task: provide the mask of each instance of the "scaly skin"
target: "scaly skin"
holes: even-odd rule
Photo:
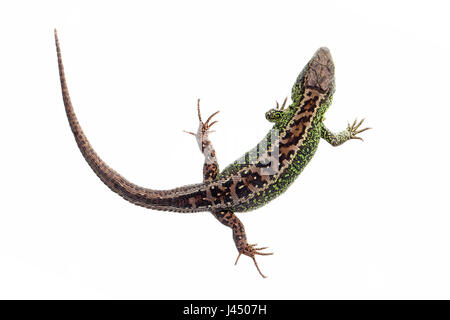
[[[330,105],[335,88],[334,81],[334,66],[329,50],[325,48],[319,48],[298,77],[292,89],[292,103],[285,109],[286,99],[281,108],[277,105],[277,109],[272,109],[266,113],[266,118],[275,125],[258,145],[220,172],[214,149],[208,137],[210,127],[217,121],[209,122],[216,113],[203,122],[200,113],[200,107],[198,103],[198,115],[200,123],[197,133],[188,132],[196,137],[199,147],[205,158],[203,169],[203,182],[168,190],[156,190],[140,187],[130,182],[108,166],[96,153],[88,141],[79,124],[72,105],[66,82],[58,38],[55,29],[55,38],[63,99],[69,123],[77,144],[84,158],[97,175],[108,187],[126,200],[143,207],[159,210],[179,212],[192,212],[209,211],[223,224],[232,229],[234,241],[239,253],[238,258],[243,254],[252,258],[260,274],[264,277],[255,260],[255,255],[271,255],[260,251],[267,248],[256,248],[256,244],[248,244],[244,226],[234,213],[248,211],[263,206],[286,190],[302,171],[312,158],[322,138],[335,147],[351,139],[362,139],[356,135],[370,128],[359,129],[362,123],[356,121],[345,130],[335,135],[323,125],[324,114]]]

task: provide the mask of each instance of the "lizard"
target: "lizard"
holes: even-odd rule
[[[76,142],[84,158],[95,173],[106,186],[126,200],[136,205],[151,209],[184,213],[209,212],[220,222],[231,229],[234,242],[238,252],[237,263],[241,255],[246,255],[252,259],[260,276],[266,277],[261,271],[255,258],[257,255],[266,256],[274,253],[262,251],[268,248],[248,243],[245,228],[236,213],[249,211],[263,206],[283,193],[299,175],[314,155],[322,138],[334,147],[353,139],[364,140],[357,135],[371,128],[360,128],[364,120],[356,120],[342,131],[335,133],[327,128],[324,123],[324,115],[331,104],[335,90],[334,65],[329,49],[325,47],[319,48],[297,77],[292,89],[291,96],[292,103],[286,107],[287,97],[281,106],[277,102],[275,107],[265,113],[265,118],[274,125],[265,137],[254,147],[220,172],[215,151],[209,137],[210,129],[217,121],[211,121],[218,111],[203,121],[200,110],[200,100],[196,101],[199,124],[197,132],[187,132],[195,137],[200,150],[204,154],[203,175],[202,182],[166,190],[155,190],[139,186],[129,181],[111,168],[98,156],[85,135],[76,117],[67,86],[58,35],[55,28],[54,32],[62,96],[68,121]]]

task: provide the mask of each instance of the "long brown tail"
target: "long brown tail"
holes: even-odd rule
[[[78,146],[83,156],[89,165],[96,174],[110,189],[118,194],[126,200],[143,207],[159,210],[181,212],[190,212],[207,211],[206,206],[197,204],[205,195],[206,184],[191,185],[169,190],[152,190],[138,186],[130,182],[108,166],[97,154],[84,134],[75,114],[68,91],[56,28],[54,32],[57,52],[60,79],[64,104],[70,126]]]

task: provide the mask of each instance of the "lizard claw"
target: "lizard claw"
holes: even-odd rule
[[[210,115],[204,123],[201,116],[200,107],[200,99],[198,99],[197,103],[197,107],[199,122],[199,130],[200,132],[200,129],[203,134],[209,132],[209,130],[214,124],[218,122],[219,121],[213,121],[211,124],[210,122],[212,118],[220,112],[221,111],[217,111]]]
[[[260,252],[260,250],[263,250],[269,248],[267,247],[256,248],[254,247],[258,244],[247,244],[246,248],[241,249],[235,262],[235,266],[238,263],[239,259],[242,254],[249,256],[253,261],[259,273],[263,278],[268,278],[261,271],[259,267],[255,258],[255,255],[273,255],[272,251],[271,253]]]
[[[190,134],[195,136],[196,134],[192,132],[184,130],[182,131],[188,134]]]
[[[200,107],[200,99],[198,99],[197,104],[197,108],[199,123],[199,128],[197,132],[198,133],[194,133],[189,131],[183,131],[189,134],[196,136],[196,137],[201,139],[203,135],[207,135],[207,134],[215,131],[208,130],[219,121],[216,120],[210,123],[211,119],[219,113],[221,111],[217,111],[210,115],[204,123],[201,116]]]
[[[361,125],[364,121],[365,120],[364,117],[361,121],[357,122],[357,119],[355,119],[351,126],[348,122],[347,131],[348,131],[350,135],[350,139],[357,139],[363,141],[364,141],[361,137],[357,136],[356,135],[372,128],[368,127],[358,130]]]
[[[188,131],[183,131],[189,134],[194,136],[196,139],[199,147],[202,152],[206,147],[209,143],[208,136],[208,134],[213,132],[215,132],[210,130],[211,127],[219,121],[216,121],[210,122],[213,117],[219,113],[219,111],[214,112],[213,114],[209,116],[205,122],[204,123],[201,116],[200,107],[200,99],[198,99],[197,104],[198,120],[199,118],[199,125],[198,129],[196,133]]]
[[[276,109],[279,110],[283,111],[285,107],[288,97],[287,96],[284,100],[283,105],[282,103],[281,109],[279,104],[277,100],[276,103]]]

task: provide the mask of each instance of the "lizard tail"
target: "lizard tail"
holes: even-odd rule
[[[82,129],[78,121],[72,105],[67,86],[65,76],[58,36],[55,28],[54,33],[57,53],[60,79],[64,104],[69,123],[77,144],[83,156],[89,165],[103,183],[126,200],[143,207],[165,211],[186,212],[190,212],[207,211],[207,206],[204,202],[206,184],[202,183],[169,190],[154,190],[141,187],[134,184],[127,180],[107,165],[97,154],[89,142]]]

